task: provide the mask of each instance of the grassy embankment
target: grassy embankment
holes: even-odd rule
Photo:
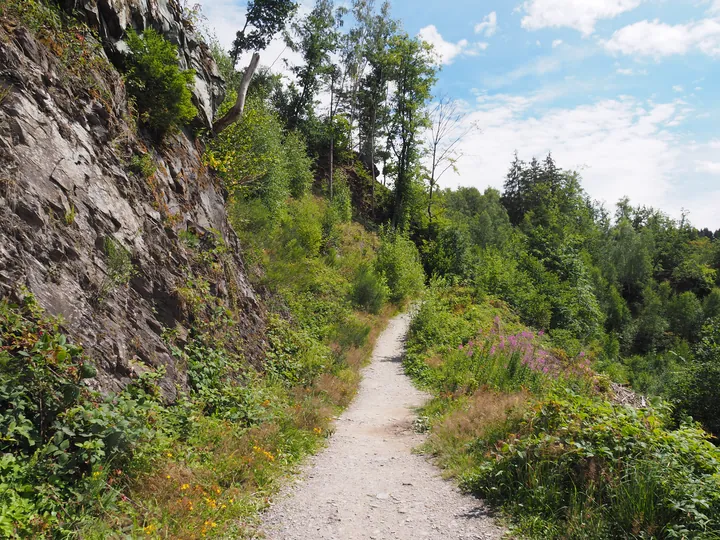
[[[717,538],[720,533],[720,451],[698,425],[675,425],[666,404],[659,400],[641,411],[609,401],[608,379],[593,372],[591,355],[582,352],[572,357],[552,343],[549,337],[523,326],[503,302],[483,297],[471,289],[439,286],[432,290],[411,327],[405,369],[418,383],[436,395],[422,411],[431,433],[425,448],[465,489],[493,503],[509,516],[517,534],[535,538]]]

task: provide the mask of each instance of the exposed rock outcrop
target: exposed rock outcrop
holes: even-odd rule
[[[0,245],[0,296],[14,292],[21,285],[27,286],[49,313],[64,316],[67,331],[97,363],[100,371],[92,384],[103,391],[120,389],[136,374],[152,367],[165,366],[168,373],[161,386],[169,399],[187,385],[186,376],[161,336],[165,329],[174,329],[182,337],[191,326],[192,317],[178,292],[196,275],[192,252],[178,236],[187,229],[221,236],[229,248],[212,276],[204,276],[218,305],[230,307],[236,318],[234,332],[240,339],[243,353],[251,360],[260,358],[263,345],[264,311],[246,277],[236,237],[228,224],[222,190],[202,164],[200,144],[180,133],[150,152],[157,171],[148,177],[128,172],[130,159],[147,151],[131,124],[123,82],[112,66],[84,68],[82,76],[74,75],[52,50],[21,26],[0,24]],[[133,274],[128,283],[113,283],[108,241],[123,247],[131,257]],[[130,2],[113,2],[123,5],[113,12],[124,21],[138,17]],[[117,22],[104,24],[106,33],[117,32]],[[158,7],[153,17],[165,17],[169,13]]]
[[[211,128],[214,113],[222,102],[225,94],[222,79],[206,45],[188,22],[183,19],[181,8],[176,0],[61,0],[66,10],[75,14],[82,14],[90,27],[98,31],[106,52],[113,62],[121,62],[123,54],[127,53],[127,47],[123,40],[125,32],[129,27],[141,33],[148,28],[154,28],[178,48],[179,64],[182,69],[193,69],[196,74],[193,100],[199,112],[199,119],[204,127]]]

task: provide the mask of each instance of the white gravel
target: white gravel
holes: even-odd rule
[[[342,540],[373,539],[414,540],[418,539],[469,540],[502,538],[505,532],[487,513],[481,501],[460,493],[454,485],[442,479],[437,469],[422,456],[411,453],[424,438],[413,431],[414,410],[429,397],[414,388],[402,369],[403,342],[411,318],[406,314],[393,319],[376,344],[371,365],[363,371],[364,377],[357,398],[337,422],[336,431],[325,450],[313,458],[296,482],[284,491],[264,516],[263,531],[272,540]]]

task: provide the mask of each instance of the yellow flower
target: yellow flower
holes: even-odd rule
[[[169,452],[165,455],[169,458],[172,458],[173,456],[173,454]]]
[[[166,475],[166,479],[170,479],[172,477],[170,475]]]
[[[320,435],[322,432],[321,428],[317,427],[313,430],[315,434]]]
[[[94,473],[93,471],[93,475],[92,473],[93,478],[97,478],[99,477],[101,473],[99,471],[95,471]]]
[[[181,489],[182,490],[184,491],[189,489],[190,488],[189,484],[185,483],[186,484],[182,484]]]

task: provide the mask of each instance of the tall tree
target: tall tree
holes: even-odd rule
[[[420,131],[428,126],[428,118],[426,106],[431,97],[431,91],[436,79],[437,68],[431,45],[401,33],[391,38],[390,47],[393,71],[391,80],[396,84],[392,101],[393,109],[390,121],[388,141],[397,161],[394,190],[393,226],[402,230],[409,223],[408,206],[413,183],[416,179],[419,167],[420,149],[422,145]]]
[[[286,43],[290,49],[301,54],[303,58],[303,64],[290,68],[298,81],[290,84],[285,114],[289,130],[296,129],[304,118],[308,118],[314,115],[315,98],[323,85],[335,70],[330,56],[337,51],[340,35],[339,31],[345,11],[343,7],[336,10],[332,0],[316,0],[313,10],[303,19],[292,25],[292,33],[286,32]]]
[[[476,128],[475,124],[466,124],[468,114],[460,109],[457,102],[445,96],[441,96],[431,110],[429,114],[431,127],[428,133],[428,143],[431,153],[431,160],[428,178],[429,188],[429,194],[427,211],[429,220],[433,219],[432,211],[433,193],[439,181],[446,172],[451,169],[456,170],[456,162],[462,155],[459,147],[464,138]]]
[[[524,203],[523,192],[523,177],[526,166],[524,162],[520,159],[516,150],[514,158],[504,184],[503,194],[501,200],[507,211],[513,225],[517,225],[521,222],[524,215],[527,210]]]
[[[249,64],[245,69],[237,91],[237,98],[235,103],[224,116],[214,123],[213,130],[216,135],[241,118],[244,110],[247,92],[254,74],[259,64],[260,58],[259,51],[265,49],[274,36],[279,32],[284,29],[287,22],[294,14],[297,9],[297,4],[291,0],[249,0],[247,7],[246,20],[243,28],[237,32],[230,54],[234,68],[240,55],[244,52],[255,51]]]
[[[372,207],[374,212],[375,202],[377,140],[383,136],[383,131],[390,123],[390,108],[388,102],[388,87],[392,72],[392,60],[389,46],[391,39],[398,31],[398,22],[390,18],[390,4],[386,1],[382,6],[379,13],[371,18],[369,22],[369,33],[366,43],[365,55],[367,59],[366,73],[360,82],[357,99],[358,104],[360,152],[371,173],[372,179]]]

